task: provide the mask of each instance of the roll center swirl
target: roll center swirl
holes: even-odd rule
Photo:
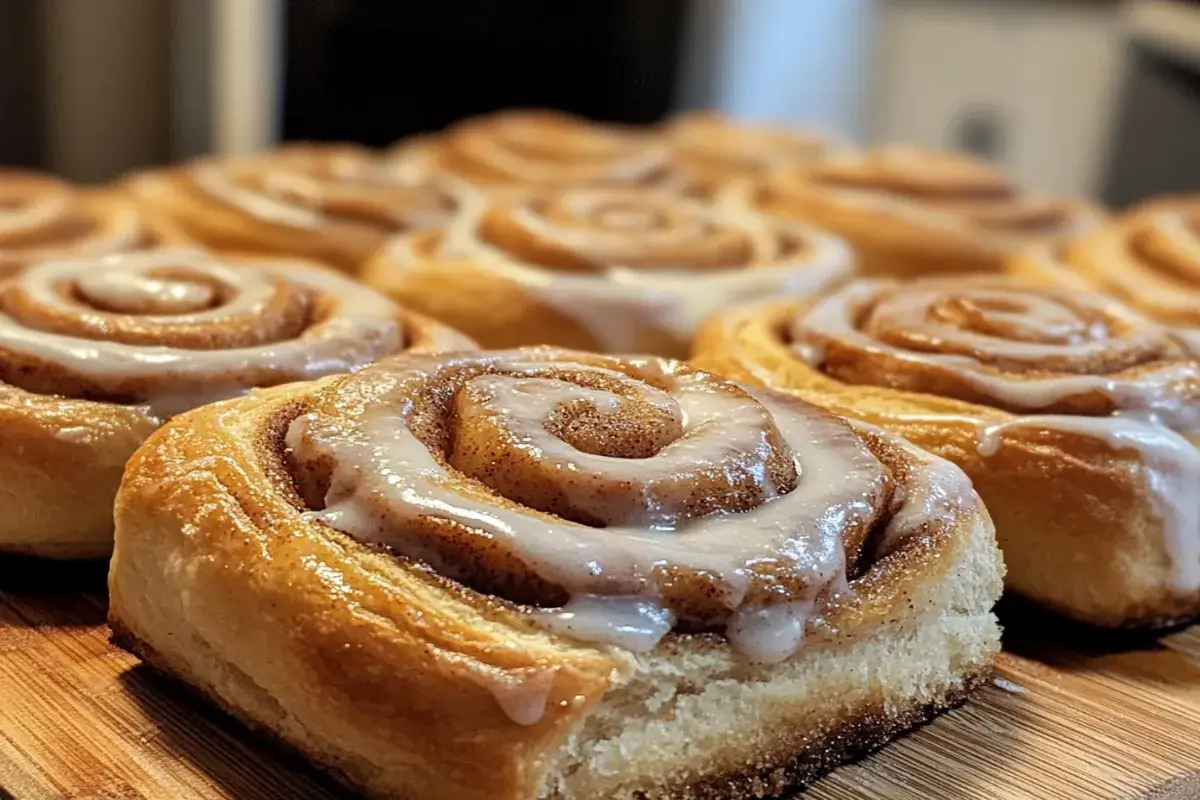
[[[766,234],[722,216],[696,203],[649,190],[598,190],[547,191],[509,202],[498,202],[488,207],[479,224],[479,237],[511,258],[563,271],[598,272],[612,269],[679,270],[726,269],[746,264],[771,248]]]
[[[1090,319],[1048,298],[992,292],[973,292],[939,299],[930,304],[927,317],[931,323],[948,325],[994,338],[1055,345],[1076,344],[1108,338],[1110,331],[1102,319]]]
[[[201,311],[212,307],[220,302],[220,292],[210,282],[192,274],[174,274],[169,270],[163,270],[156,276],[114,271],[110,272],[99,271],[81,276],[76,282],[75,287],[78,297],[99,310],[128,314],[151,315],[170,315]]]
[[[801,356],[834,377],[845,382],[907,389],[997,405],[1008,410],[1052,410],[1067,413],[1106,414],[1118,410],[1174,407],[1180,399],[1200,393],[1200,378],[1195,363],[1186,359],[1178,343],[1163,330],[1126,307],[1097,294],[1027,287],[1016,281],[981,279],[974,281],[859,282],[837,293],[794,319],[791,334]]]
[[[521,603],[547,607],[545,623],[604,641],[627,641],[629,630],[641,630],[652,644],[676,623],[690,629],[725,626],[730,636],[768,639],[772,658],[790,654],[802,634],[806,608],[840,590],[855,572],[872,528],[888,513],[893,479],[846,424],[805,405],[782,397],[763,397],[674,362],[620,360],[579,353],[530,350],[442,360],[407,358],[376,365],[331,388],[327,398],[291,423],[286,437],[290,467],[312,517],[365,542],[387,546],[475,589]],[[598,631],[618,617],[623,631]]]
[[[258,387],[349,371],[403,347],[404,335],[397,308],[386,299],[324,269],[304,263],[263,261],[235,266],[204,253],[187,250],[154,250],[96,259],[45,261],[0,284],[0,381],[33,392],[120,403],[145,403],[162,417]]]
[[[794,488],[798,479],[793,457],[765,410],[729,392],[714,392],[711,386],[679,386],[674,395],[615,375],[606,389],[594,388],[554,378],[488,375],[470,380],[456,396],[450,464],[518,503],[562,518],[594,526],[639,525],[655,530],[674,530],[691,519],[718,512],[746,511]]]

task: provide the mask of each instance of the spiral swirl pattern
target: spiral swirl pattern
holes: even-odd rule
[[[442,318],[489,346],[550,343],[616,352],[647,351],[681,356],[698,324],[713,311],[728,304],[775,295],[807,296],[844,278],[851,272],[852,258],[847,247],[834,238],[801,224],[778,222],[751,213],[726,211],[650,190],[582,189],[568,191],[542,190],[515,197],[491,197],[463,215],[443,233],[398,238],[385,255],[365,271],[367,281],[395,295],[404,304]],[[490,280],[499,285],[496,303],[507,293],[515,316],[528,325],[541,316],[563,321],[540,332],[538,339],[513,339],[522,330],[493,307],[481,308],[471,295],[451,297],[437,290],[434,281],[462,263],[470,266],[475,286]],[[492,325],[495,316],[506,324]]]
[[[327,270],[301,263],[264,261],[233,265],[201,253],[184,250],[161,250],[109,257],[100,261],[47,261],[0,285],[0,382],[32,392],[123,403],[146,403],[160,415],[170,415],[218,397],[236,395],[253,388],[354,370],[378,358],[409,346],[450,348],[467,344],[466,339],[403,314],[390,301]]]
[[[1054,252],[1032,252],[1023,254],[1010,265],[1010,271],[1023,277],[1064,286],[1082,281],[1117,297],[1154,319],[1179,328],[1195,349],[1200,352],[1200,240],[1200,202],[1183,197],[1157,202],[1137,209],[1108,225],[1068,243]]]
[[[134,207],[114,199],[84,192],[56,179],[32,173],[0,170],[0,277],[9,274],[31,263],[44,259],[105,254],[138,248],[147,244],[148,235]]]
[[[433,172],[445,171],[480,185],[495,187],[671,187],[678,182],[668,148],[647,135],[600,124],[566,114],[547,111],[509,111],[464,121],[435,137],[398,146],[393,158],[407,170]]]
[[[923,481],[920,467],[904,474],[906,499],[892,496],[898,477],[845,423],[808,405],[772,393],[756,394],[678,363],[659,359],[621,359],[567,351],[535,349],[446,358],[405,357],[376,365],[321,390],[307,412],[292,420],[286,437],[290,467],[314,518],[365,542],[385,546],[483,592],[547,608],[537,614],[543,623],[585,639],[649,648],[675,624],[689,630],[723,626],[733,641],[766,661],[788,656],[795,649],[814,604],[828,600],[862,569],[871,533],[921,506],[935,480]],[[937,480],[941,510],[955,508],[971,492]],[[914,512],[905,526],[935,524],[937,512]]]
[[[983,163],[955,154],[895,147],[888,147],[832,158],[813,165],[779,170],[766,177],[754,202],[762,208],[779,214],[805,213],[814,202],[852,210],[896,216],[929,229],[988,237],[982,243],[993,249],[1006,252],[1030,241],[1050,240],[1076,234],[1096,224],[1097,215],[1084,204],[1074,201],[1035,197],[1024,193],[1003,173]]]
[[[761,175],[771,170],[799,164],[807,165],[829,156],[835,149],[834,142],[815,133],[774,126],[732,121],[711,113],[692,113],[678,116],[666,126],[664,137],[684,171],[699,183],[705,194],[714,194],[724,184],[732,180]]]
[[[133,191],[148,211],[162,217],[183,236],[218,251],[262,253],[308,257],[350,270],[357,267],[392,235],[446,224],[459,212],[465,188],[447,179],[403,172],[363,149],[347,145],[295,145],[258,156],[204,159],[180,170],[144,175],[132,182]]]
[[[1121,304],[1099,295],[1065,290],[1041,289],[1001,278],[949,281],[926,280],[905,284],[877,281],[855,283],[793,318],[790,335],[797,349],[810,363],[843,382],[909,390],[961,399],[1010,410],[1101,415],[1128,409],[1171,411],[1200,395],[1200,368],[1167,332]]]

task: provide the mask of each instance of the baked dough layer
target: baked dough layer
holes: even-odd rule
[[[281,740],[344,781],[375,796],[516,800],[532,798],[752,798],[803,784],[960,700],[987,675],[1000,643],[992,610],[1004,573],[989,520],[978,499],[952,529],[913,537],[851,582],[855,600],[835,607],[794,657],[774,665],[752,664],[715,633],[672,634],[649,654],[582,643],[532,625],[528,609],[466,588],[414,563],[369,547],[308,518],[282,459],[284,431],[323,383],[279,387],[187,414],[156,433],[131,461],[116,506],[118,543],[110,574],[111,619],[118,641],[259,730]],[[519,725],[499,707],[498,695],[511,700],[547,676],[545,713],[530,725]]]

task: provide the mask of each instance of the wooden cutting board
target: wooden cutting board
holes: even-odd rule
[[[1108,636],[1101,642],[1059,626],[1028,630],[1013,613],[997,680],[972,702],[855,765],[843,767],[804,794],[814,800],[963,798],[1061,800],[1109,799],[1200,800],[1200,626],[1154,639],[1133,641]],[[255,740],[238,725],[144,670],[132,657],[107,642],[103,568],[97,565],[70,566],[65,575],[31,562],[0,560],[0,796],[28,800],[51,798],[129,799],[268,798],[311,800],[350,796],[296,759]]]

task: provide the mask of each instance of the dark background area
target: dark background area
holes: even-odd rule
[[[635,123],[655,122],[669,111],[676,83],[685,0],[423,0],[402,3],[325,0],[321,2],[294,2],[287,5],[283,139],[354,140],[381,147],[407,134],[437,129],[465,116],[509,107],[553,107],[604,120]]]
[[[31,166],[41,163],[43,159],[43,138],[42,75],[39,68],[43,62],[42,41],[37,35],[39,17],[34,0],[0,0],[0,163]]]

